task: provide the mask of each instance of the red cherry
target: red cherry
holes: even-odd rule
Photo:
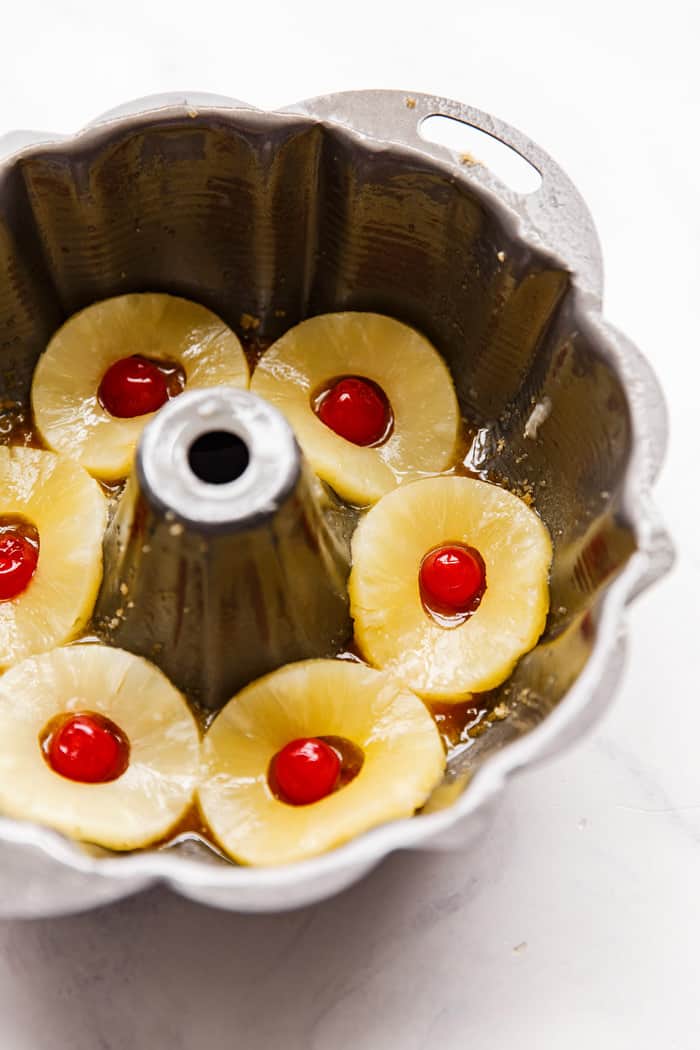
[[[341,769],[341,761],[336,751],[321,739],[315,738],[301,738],[292,741],[274,756],[271,765],[271,777],[281,800],[293,805],[306,805],[320,800],[333,792],[339,780]]]
[[[6,532],[0,536],[0,601],[7,601],[15,598],[27,588],[36,570],[38,559],[38,548],[20,533]]]
[[[108,368],[102,378],[98,392],[98,398],[105,409],[113,416],[119,418],[130,418],[155,412],[168,400],[168,389],[165,376],[154,362],[136,355],[119,359]]]
[[[318,414],[321,421],[338,435],[359,446],[370,446],[379,442],[386,434],[391,422],[391,410],[386,396],[380,387],[368,380],[358,377],[347,377],[338,380],[333,384],[318,405]]]
[[[485,568],[482,557],[475,549],[460,545],[446,545],[434,549],[423,558],[419,573],[419,584],[424,603],[430,611],[446,616],[462,616],[474,611],[483,595],[486,583]]]
[[[127,769],[129,748],[127,738],[111,720],[96,714],[78,714],[68,717],[50,737],[46,753],[49,764],[54,771],[65,778],[82,783],[103,783],[117,779]]]

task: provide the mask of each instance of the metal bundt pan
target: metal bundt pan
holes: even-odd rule
[[[398,848],[465,848],[475,841],[511,773],[558,752],[582,734],[605,708],[619,678],[624,654],[626,605],[670,566],[673,550],[649,495],[664,454],[667,424],[662,394],[648,365],[633,345],[601,317],[602,273],[599,246],[590,217],[576,190],[552,160],[522,134],[471,107],[429,96],[374,91],[328,96],[270,114],[224,97],[170,95],[141,100],[107,114],[73,138],[17,132],[0,141],[0,381],[4,398],[26,400],[34,364],[51,334],[67,315],[97,299],[129,291],[162,290],[186,295],[213,308],[236,330],[244,313],[260,320],[259,334],[273,338],[306,315],[340,309],[374,310],[396,316],[425,332],[448,359],[466,417],[479,428],[470,461],[532,500],[553,534],[552,610],[544,638],[501,690],[498,722],[452,762],[445,782],[419,817],[385,825],[318,859],[277,869],[236,868],[197,844],[121,856],[82,846],[35,825],[0,819],[0,913],[10,916],[35,916],[86,909],[161,882],[202,903],[243,911],[283,910],[326,897],[357,879]],[[512,147],[541,172],[542,188],[527,197],[511,193],[484,167],[421,138],[420,122],[437,113],[477,127]]]

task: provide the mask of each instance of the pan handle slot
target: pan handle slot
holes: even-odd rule
[[[515,193],[527,195],[537,191],[542,184],[542,176],[538,168],[513,147],[488,132],[455,117],[434,113],[424,118],[418,126],[419,133],[426,140],[448,148],[457,154],[460,163],[468,168],[477,165],[485,166]]]

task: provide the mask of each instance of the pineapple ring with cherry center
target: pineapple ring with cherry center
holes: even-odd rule
[[[0,601],[0,667],[6,667],[32,654],[45,651],[76,636],[90,618],[102,575],[102,541],[107,518],[107,501],[97,482],[74,460],[50,452],[24,447],[0,447],[0,520],[18,519],[32,525],[38,533],[38,557],[35,569],[25,586],[13,596]]]
[[[440,355],[422,334],[393,318],[373,313],[345,312],[315,316],[297,325],[275,342],[263,355],[254,372],[250,388],[280,409],[286,416],[315,472],[345,499],[358,505],[371,504],[402,482],[450,468],[456,458],[460,424],[460,412],[449,370]]]
[[[118,850],[140,848],[165,836],[191,805],[198,775],[199,739],[196,723],[183,697],[157,668],[131,653],[94,643],[56,649],[18,664],[0,679],[0,808],[5,815],[44,823],[74,838]],[[115,723],[128,742],[128,761],[122,773],[103,782],[80,782],[52,769],[48,756],[53,750],[44,735],[57,718],[84,713]]]
[[[210,310],[186,299],[158,293],[134,293],[100,301],[75,314],[55,333],[36,365],[32,388],[32,404],[36,426],[45,444],[78,460],[91,474],[104,480],[118,480],[128,475],[138,437],[153,413],[168,397],[166,378],[158,367],[182,370],[187,389],[223,385],[246,388],[250,377],[245,355],[237,336]]]
[[[353,535],[349,592],[357,642],[369,662],[400,677],[416,693],[432,700],[460,700],[470,693],[491,689],[507,679],[518,659],[535,645],[544,628],[549,604],[548,577],[552,554],[551,538],[541,519],[520,498],[492,484],[463,477],[445,477],[420,480],[387,496],[370,510]],[[433,592],[449,602],[454,595],[465,604],[453,606],[454,618],[444,616],[451,610],[430,605],[431,583]],[[447,550],[443,566],[432,566],[432,553]]]
[[[288,665],[247,686],[223,708],[204,738],[199,804],[210,829],[223,849],[242,864],[273,865],[301,860],[325,851],[378,824],[413,814],[426,800],[443,775],[445,756],[438,730],[423,702],[399,682],[367,666],[340,660],[318,659]],[[267,778],[272,762],[293,740],[319,738],[343,738],[362,750],[365,758],[356,776],[340,789],[308,804],[291,805],[275,796]]]

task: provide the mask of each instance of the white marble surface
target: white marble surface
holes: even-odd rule
[[[590,0],[585,6],[542,0],[524,4],[448,0],[439,7],[357,1],[349,6],[318,2],[188,5],[160,0],[107,5],[46,1],[3,7],[4,52],[0,70],[0,126],[71,130],[125,98],[180,87],[221,92],[271,106],[329,90],[374,86],[410,87],[464,99],[519,125],[552,151],[579,184],[597,219],[607,263],[607,313],[645,348],[666,386],[674,433],[658,496],[681,550],[677,571],[633,610],[628,674],[612,711],[578,749],[515,782],[479,854],[398,856],[337,900],[296,913],[259,919],[212,912],[157,891],[90,915],[62,920],[0,924],[0,1045],[11,1050],[269,1050],[320,1050],[519,1049],[695,1050],[700,1040],[697,945],[700,940],[700,707],[695,673],[700,577],[697,468],[699,254],[697,31],[690,1],[670,0],[660,9]]]

